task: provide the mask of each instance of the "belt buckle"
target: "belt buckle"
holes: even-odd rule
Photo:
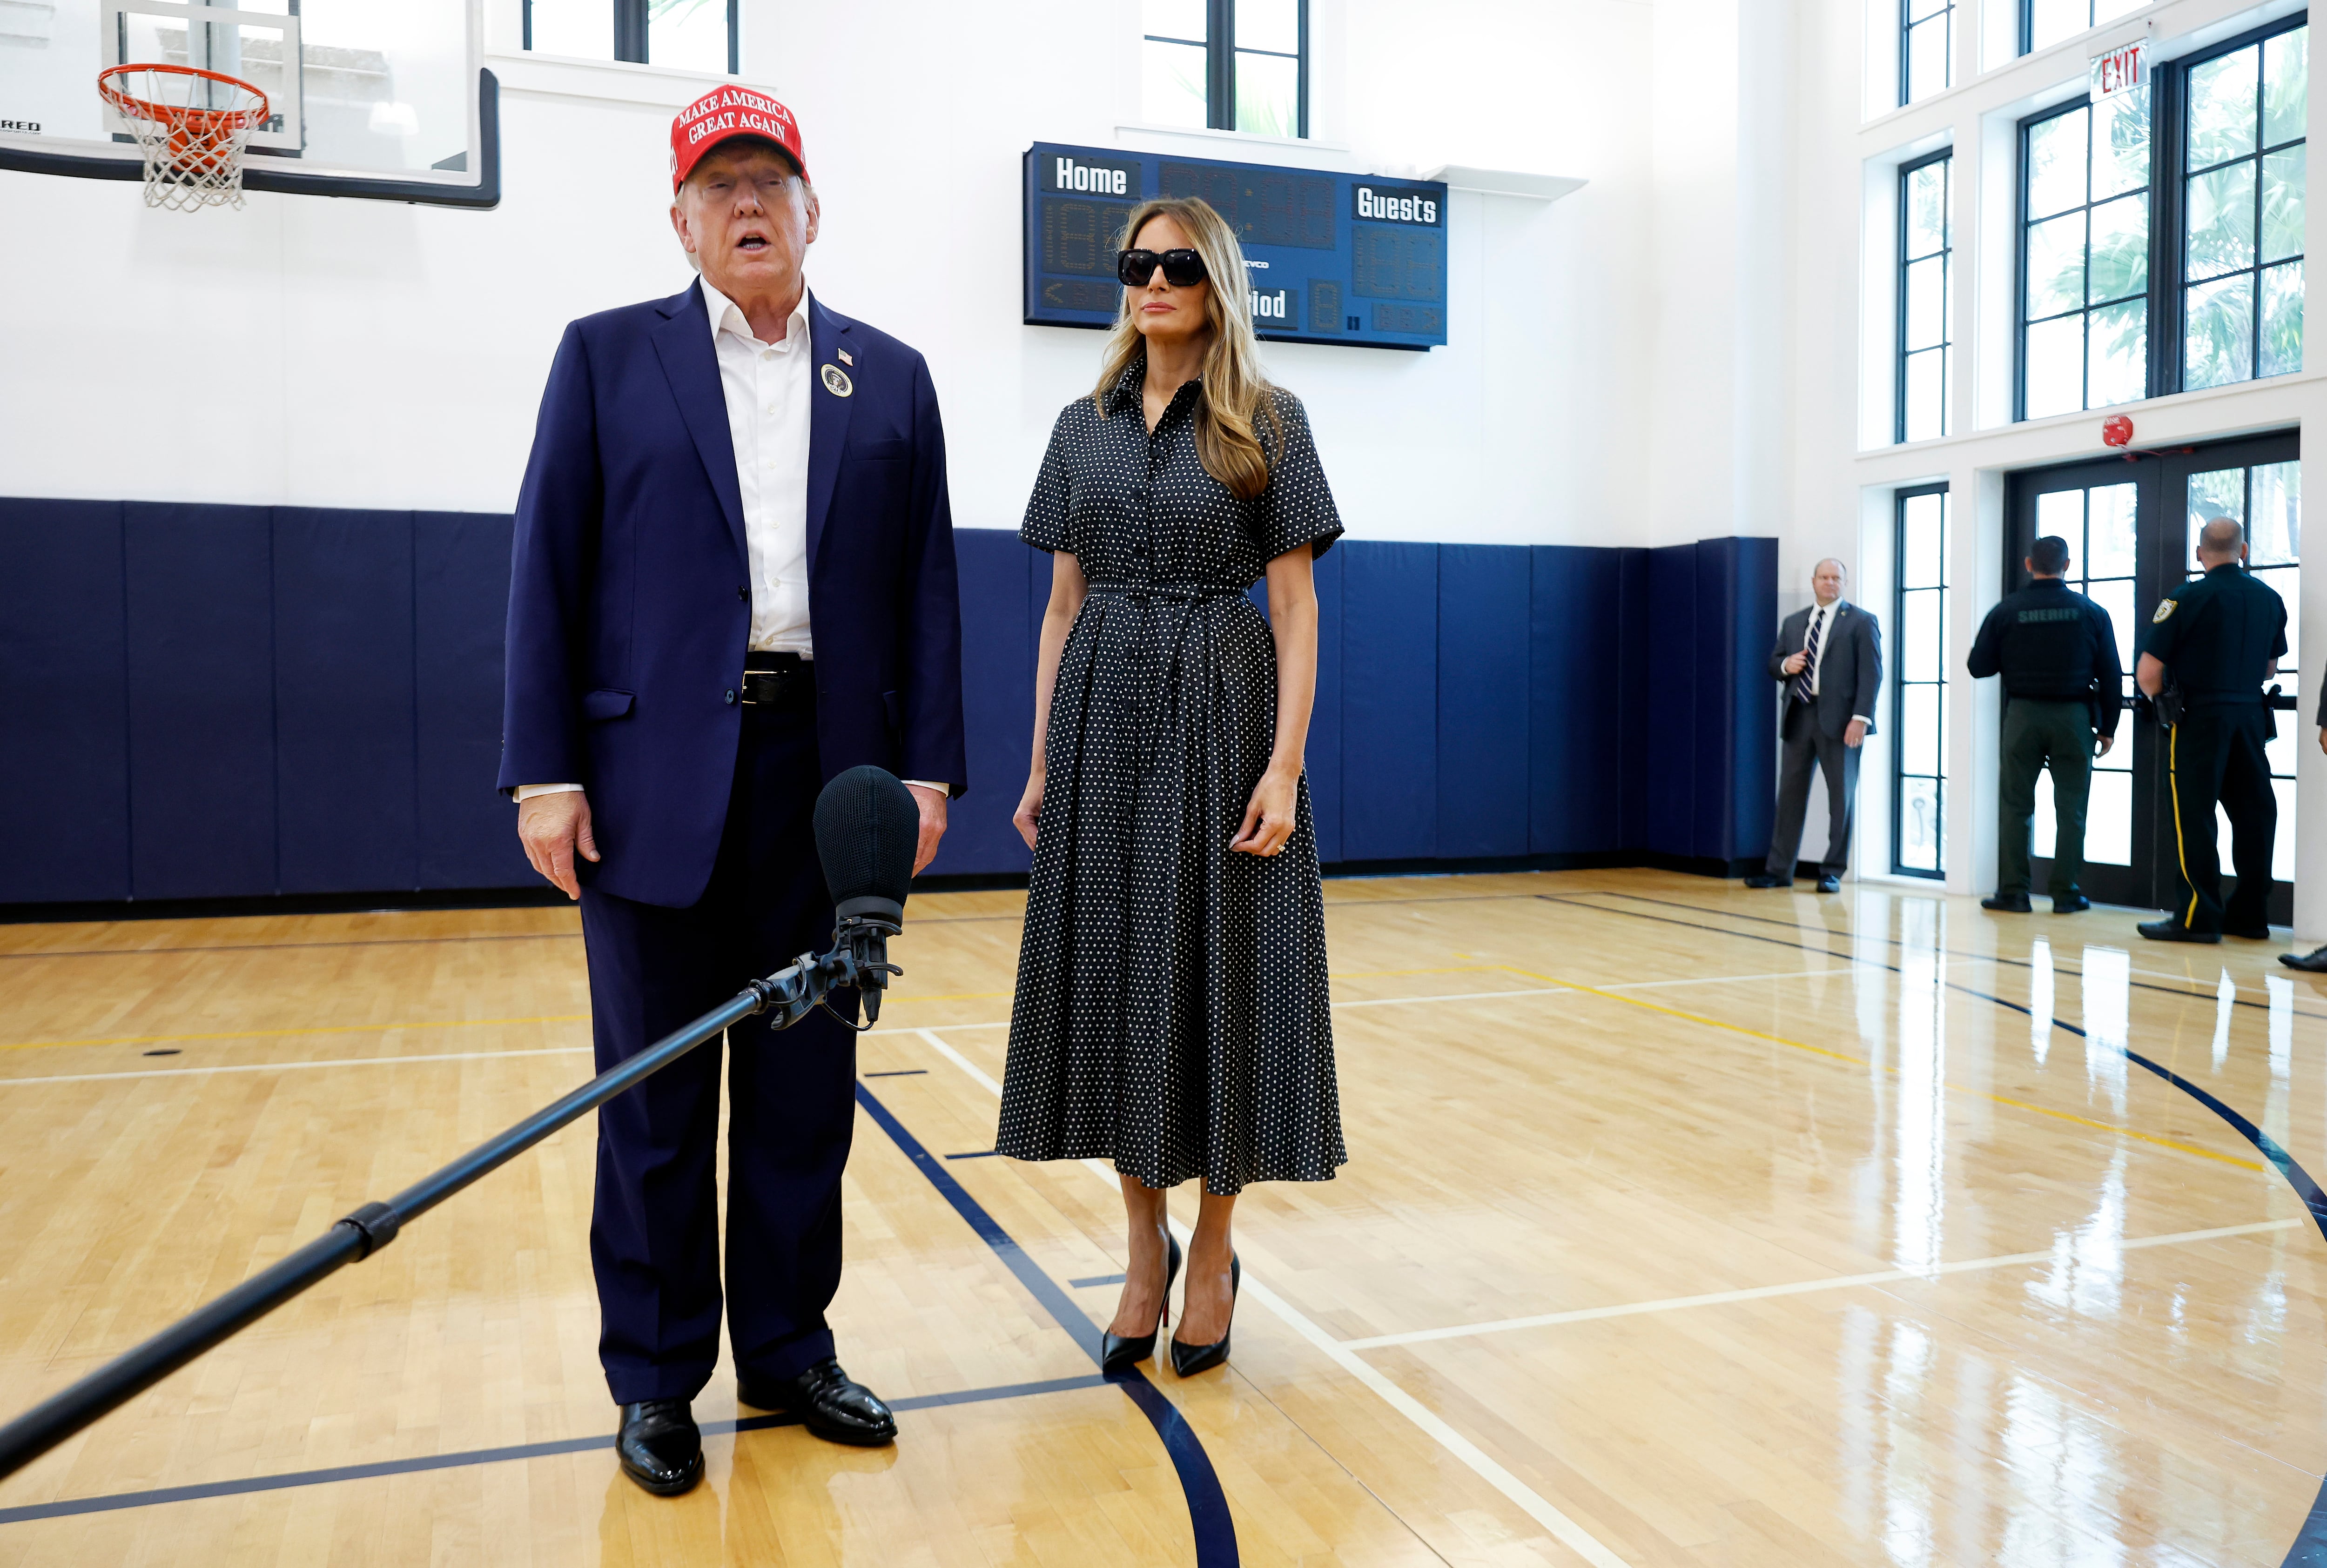
[[[747,670],[743,674],[739,701],[747,705],[776,705],[788,692],[796,671],[780,668],[772,670]]]

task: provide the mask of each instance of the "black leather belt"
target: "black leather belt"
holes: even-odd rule
[[[792,652],[749,653],[740,688],[740,700],[743,705],[784,707],[798,705],[814,697],[812,662]]]

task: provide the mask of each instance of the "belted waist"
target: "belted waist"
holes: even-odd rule
[[[1192,602],[1214,598],[1243,596],[1247,589],[1237,585],[1215,583],[1095,583],[1089,585],[1089,593],[1142,599],[1158,597]]]

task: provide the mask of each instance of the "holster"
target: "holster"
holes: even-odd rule
[[[2169,679],[2152,703],[2159,724],[2170,729],[2176,726],[2182,719],[2185,709],[2184,695],[2178,683]]]

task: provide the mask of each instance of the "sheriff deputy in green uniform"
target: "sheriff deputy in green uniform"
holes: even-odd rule
[[[2006,705],[2002,722],[1997,891],[1981,902],[1991,910],[2027,913],[2031,909],[2031,838],[2036,783],[2048,764],[2052,773],[2056,831],[2049,888],[2054,914],[2074,913],[2091,907],[2079,887],[2091,761],[2112,747],[2119,717],[2123,680],[2115,631],[2106,610],[2064,583],[2070,555],[2065,539],[2048,535],[2034,540],[2024,564],[2032,580],[2028,586],[2005,597],[1985,619],[1967,660],[1973,677],[2003,677]]]
[[[2266,940],[2276,810],[2265,748],[2271,721],[2262,689],[2287,649],[2285,606],[2275,592],[2246,574],[2243,528],[2235,519],[2218,516],[2202,526],[2196,551],[2206,574],[2179,586],[2160,603],[2145,637],[2135,673],[2137,686],[2160,703],[2161,720],[2171,720],[2177,693],[2182,711],[2168,733],[2169,778],[2180,884],[2176,903],[2166,919],[2140,924],[2139,933],[2151,939],[2214,943],[2224,934]],[[2227,907],[2220,896],[2214,809],[2218,799],[2231,822],[2237,887]]]

